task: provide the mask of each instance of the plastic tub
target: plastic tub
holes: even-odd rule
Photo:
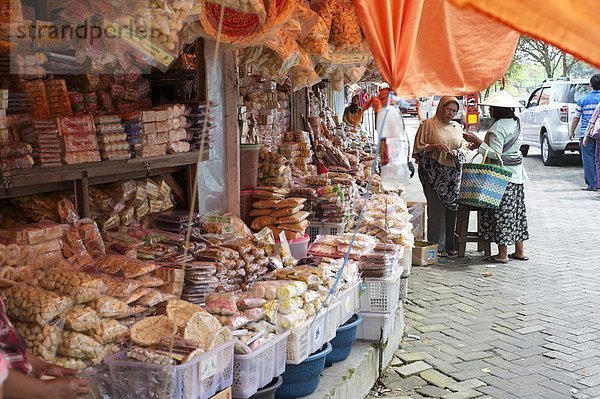
[[[326,357],[326,363],[327,365],[345,360],[351,352],[352,346],[355,342],[357,326],[364,320],[360,314],[356,314],[346,323],[337,329],[335,338],[330,342],[333,348],[332,352]]]
[[[278,376],[270,383],[251,397],[250,399],[275,399],[275,393],[280,386],[281,386],[283,382],[283,378],[280,376]]]
[[[363,286],[365,290],[364,294],[360,297],[361,301],[361,309],[363,312],[382,313],[389,313],[396,308],[400,298],[400,288],[401,272],[397,272],[388,278],[363,278]]]
[[[330,343],[326,343],[320,350],[312,354],[304,361],[300,364],[296,365],[287,365],[286,370],[283,375],[283,383],[276,393],[275,397],[279,399],[292,399],[309,395],[315,391],[319,384],[320,380],[320,375],[324,368],[326,356],[332,351],[332,347]]]
[[[253,196],[255,190],[245,190],[240,192],[240,217],[245,224],[249,227],[252,222],[253,217],[250,217],[250,213],[253,208],[253,204],[255,200]]]
[[[251,354],[245,355],[235,354],[234,358],[232,392],[234,398],[242,399],[251,397],[263,387],[272,382],[273,378],[277,378],[285,371],[287,339],[289,335],[289,330],[282,334],[269,340],[259,347]]]
[[[207,399],[213,396],[218,392],[232,385],[233,375],[234,351],[235,339],[204,354],[197,356],[189,362],[174,366],[165,366],[136,361],[127,358],[125,352],[120,352],[103,360],[109,366],[110,376],[113,381],[113,399],[120,399],[125,392],[129,393],[135,391],[140,398],[161,397],[166,397],[170,399]]]
[[[304,236],[297,239],[291,240],[288,241],[291,253],[293,257],[297,260],[307,257],[307,253],[310,240],[309,234],[305,234]],[[279,247],[279,241],[276,241],[276,251]]]
[[[320,348],[327,342],[328,324],[329,317],[328,316],[329,308],[321,309],[319,316],[309,318],[306,322],[299,326],[290,329],[290,334],[288,338],[286,350],[286,367],[292,364],[297,365],[303,362],[312,353],[316,351]]]
[[[260,145],[240,145],[240,190],[254,190],[257,186],[257,182],[258,162]]]
[[[305,234],[303,237],[289,241],[290,250],[293,257],[297,260],[304,258],[307,256],[308,247],[310,239],[309,235]]]

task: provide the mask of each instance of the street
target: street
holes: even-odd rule
[[[542,164],[539,150],[532,148],[524,163],[531,180],[525,184],[530,240],[526,242],[526,250],[530,258],[527,262],[512,260],[507,265],[491,265],[482,261],[483,254],[475,252],[475,244],[470,244],[466,259],[453,259],[428,267],[415,267],[409,280],[408,301],[405,305],[406,329],[403,342],[383,379],[383,385],[375,387],[371,397],[413,398],[432,397],[449,399],[460,398],[533,398],[548,399],[571,398],[600,398],[600,277],[597,258],[600,233],[597,208],[600,204],[600,193],[580,191],[583,181],[581,164],[578,155],[568,155],[560,167],[547,167]],[[415,176],[403,196],[407,201],[424,199],[419,182]],[[418,123],[415,118],[408,118],[407,129],[413,137]]]

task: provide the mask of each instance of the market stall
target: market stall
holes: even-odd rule
[[[72,24],[82,15],[103,26],[144,21],[157,29],[147,41],[135,36],[102,39],[94,46],[76,37],[64,42],[38,41],[34,47],[7,32],[2,42],[0,108],[0,289],[7,312],[29,349],[44,361],[80,370],[95,394],[113,398],[208,398],[228,388],[236,398],[249,398],[265,389],[277,390],[276,397],[303,397],[316,389],[322,368],[347,357],[356,338],[386,343],[399,313],[403,266],[413,242],[407,207],[397,193],[385,193],[380,180],[377,146],[360,126],[346,126],[334,111],[328,94],[360,79],[370,61],[356,13],[350,2],[287,1],[229,2],[225,12],[212,1],[165,1],[146,10],[127,5],[118,12],[105,2],[74,1],[67,7],[26,0],[9,0],[10,13],[0,14],[17,25]],[[217,50],[222,42],[230,44],[224,56]],[[309,384],[303,376],[309,369],[313,376]],[[247,21],[245,33],[235,22]]]

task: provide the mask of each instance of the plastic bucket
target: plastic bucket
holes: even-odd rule
[[[258,161],[260,145],[240,145],[240,190],[253,190],[257,187],[257,183]]]
[[[363,317],[359,314],[355,314],[350,320],[336,330],[336,337],[330,342],[333,348],[332,352],[327,355],[326,360],[327,365],[345,360],[351,352],[356,336],[356,331],[359,324],[362,323]]]
[[[291,399],[311,395],[317,388],[320,381],[320,375],[324,368],[326,356],[332,351],[332,347],[330,343],[326,343],[320,350],[312,354],[300,364],[296,365],[286,364],[286,370],[283,375],[283,383],[274,396],[278,399]]]
[[[252,221],[252,217],[250,217],[250,213],[253,208],[254,199],[253,195],[256,190],[245,190],[240,192],[240,217],[245,224],[250,227]]]
[[[272,380],[273,381],[263,388],[259,390],[253,395],[248,399],[275,399],[275,393],[280,386],[281,386],[283,382],[283,378],[280,376]]]

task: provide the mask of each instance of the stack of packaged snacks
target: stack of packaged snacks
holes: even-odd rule
[[[403,253],[403,247],[395,244],[390,244],[378,243],[370,254],[368,253],[361,256],[358,263],[359,270],[364,278],[386,278],[392,276],[399,268],[399,263]]]
[[[49,79],[44,82],[45,86],[45,91],[51,114],[58,117],[73,115],[65,81],[61,79]]]
[[[312,221],[318,221],[336,223],[341,223],[347,220],[352,209],[353,200],[356,193],[356,188],[353,180],[349,175],[332,173],[325,177],[308,177],[304,179],[305,183],[312,191],[302,188],[295,189],[298,191],[304,192],[312,212]]]
[[[29,169],[33,167],[34,163],[32,155],[32,145],[22,142],[13,142],[15,141],[2,144],[0,148],[0,171],[5,172],[16,169]]]
[[[259,152],[258,177],[258,181],[259,185],[280,187],[289,187],[292,175],[289,161],[284,157],[275,152],[270,152],[263,147],[262,146]]]
[[[196,150],[201,149],[200,146],[204,136],[204,149],[209,149],[213,147],[213,140],[211,130],[216,128],[214,116],[211,111],[218,105],[214,103],[203,103],[192,108],[186,116],[188,122],[186,129],[187,134],[186,139],[190,143],[191,149]],[[207,127],[205,132],[204,128],[205,119],[206,119]]]
[[[142,157],[149,157],[162,155],[166,155],[167,149],[169,126],[167,119],[167,114],[166,110],[147,110],[140,112],[140,119],[142,123],[142,129],[143,135],[141,136],[143,145],[140,152]]]
[[[310,213],[304,210],[305,198],[285,198],[286,196],[281,189],[274,187],[259,186],[254,194],[256,200],[253,204],[254,209],[250,212],[250,216],[254,218],[250,227],[255,231],[259,231],[266,227],[272,230],[275,237],[279,237],[279,233],[283,232],[288,240],[304,237],[305,231],[309,224],[308,220]]]
[[[57,118],[58,127],[63,151],[62,153],[63,159],[66,164],[75,164],[91,162],[98,162],[101,160],[96,135],[96,129],[91,115],[61,117]]]
[[[167,105],[155,108],[156,111],[166,111],[167,116],[168,134],[168,140],[167,153],[178,153],[189,152],[191,147],[189,142],[186,141],[187,135],[186,127],[188,126],[188,122],[185,116],[188,112],[188,111],[184,105],[177,104]]]
[[[33,118],[42,119],[48,119],[52,117],[52,115],[46,94],[46,87],[43,80],[33,80],[27,81],[21,83],[22,90],[27,96],[31,103],[36,105],[31,112]]]
[[[62,253],[63,243],[62,239],[63,235],[63,230],[61,225],[51,222],[41,222],[8,229],[0,229],[0,264],[2,273],[2,277],[9,280],[15,278],[21,272],[23,267],[32,268],[52,267],[58,265],[64,259]]]
[[[124,128],[125,132],[127,136],[127,140],[130,145],[130,149],[134,158],[140,157],[142,156],[143,142],[143,137],[144,133],[143,126],[141,120],[141,115],[138,111],[125,114],[121,115]]]
[[[313,160],[310,143],[309,132],[297,131],[295,132],[287,132],[285,135],[285,139],[279,149],[279,153],[291,162],[292,166],[304,173],[316,174],[316,167],[312,164]]]
[[[29,118],[24,118],[22,127],[19,129],[21,140],[32,145],[35,164],[44,167],[62,166],[61,157],[61,148],[59,138],[59,131],[55,119],[39,119],[31,121]]]
[[[385,194],[374,194],[367,203],[365,214],[358,232],[376,237],[383,242],[391,243],[401,245],[405,247],[414,247],[414,236],[412,232],[411,216],[408,211],[405,201],[396,193],[387,193]],[[362,201],[357,201],[355,206],[358,210],[362,205]]]
[[[122,160],[131,158],[130,146],[127,140],[127,135],[121,122],[121,118],[117,115],[108,115],[104,116],[95,116],[94,121],[96,126],[98,143],[100,148],[100,152],[102,160]]]

